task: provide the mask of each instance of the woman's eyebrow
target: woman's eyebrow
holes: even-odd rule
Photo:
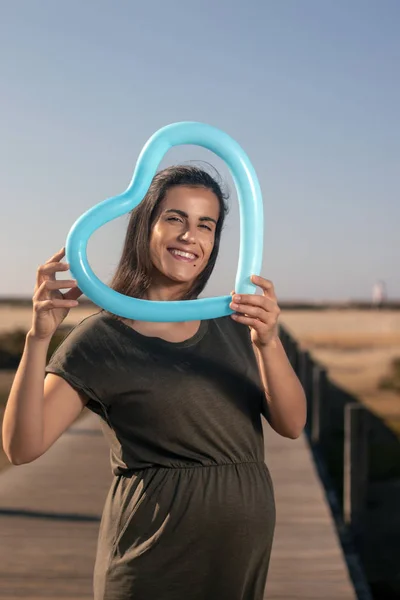
[[[166,210],[165,213],[176,213],[178,214],[184,218],[188,219],[189,217],[187,213],[186,212],[179,209],[175,209],[171,208]],[[212,222],[216,225],[217,225],[217,221],[216,220],[212,218],[207,216],[204,216],[199,218],[200,221],[208,221]]]

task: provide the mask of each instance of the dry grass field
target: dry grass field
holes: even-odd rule
[[[332,309],[319,311],[307,310],[282,310],[281,322],[300,343],[301,347],[310,351],[317,361],[326,367],[332,380],[340,386],[358,397],[373,412],[382,418],[400,434],[400,394],[387,390],[379,389],[378,383],[382,377],[388,374],[392,359],[400,356],[400,311],[386,310],[345,310]]]
[[[9,331],[13,331],[19,328],[28,331],[31,325],[32,316],[32,312],[31,308],[22,306],[14,306],[11,304],[0,304],[0,334]],[[72,309],[64,322],[67,325],[73,325],[79,322],[87,316],[99,310],[96,306],[94,308],[92,304],[87,306],[78,306]]]

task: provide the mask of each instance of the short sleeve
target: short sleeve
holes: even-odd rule
[[[102,367],[103,362],[102,349],[103,348],[101,328],[96,326],[96,321],[93,315],[85,319],[70,331],[56,349],[50,359],[45,369],[45,374],[52,373],[63,378],[79,393],[84,395],[88,400],[86,407],[108,421],[108,412],[107,391],[105,386],[106,376]]]

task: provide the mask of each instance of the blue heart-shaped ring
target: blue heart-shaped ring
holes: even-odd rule
[[[68,235],[66,243],[66,256],[69,263],[71,272],[83,293],[97,305],[121,317],[144,321],[172,322],[210,319],[232,314],[230,307],[231,296],[227,296],[181,301],[151,301],[129,297],[112,290],[97,278],[87,261],[87,246],[90,236],[99,228],[108,222],[130,211],[142,201],[156,172],[160,161],[171,147],[184,144],[198,145],[209,149],[225,161],[229,168],[237,189],[240,212],[240,243],[239,260],[235,286],[236,293],[254,293],[255,287],[250,280],[251,274],[260,274],[263,250],[263,207],[261,190],[256,173],[248,157],[238,143],[225,133],[218,129],[209,125],[195,122],[179,122],[164,127],[156,132],[147,142],[140,155],[130,184],[126,191],[119,195],[108,199],[90,209],[75,222]]]

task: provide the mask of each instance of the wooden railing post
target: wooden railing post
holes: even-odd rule
[[[291,338],[290,344],[291,354],[291,361],[293,368],[296,372],[298,371],[299,359],[299,348],[297,343],[295,339]]]
[[[290,334],[286,333],[285,346],[285,350],[289,360],[294,369],[296,370],[297,358],[297,344]]]
[[[283,327],[281,325],[279,328],[279,336],[282,343],[283,347],[287,353],[288,345],[288,335],[285,329],[281,328]]]
[[[358,403],[350,403],[345,406],[344,423],[344,469],[343,473],[344,477],[343,486],[343,511],[345,523],[350,526],[356,536],[361,533],[365,508],[368,479],[368,414],[364,406]]]
[[[327,400],[326,391],[327,388],[326,383],[326,372],[324,368],[313,362],[312,375],[312,404],[311,409],[312,413],[311,418],[311,442],[314,444],[319,444],[325,428],[326,400]]]
[[[311,431],[313,414],[312,416],[312,395],[313,391],[312,386],[312,361],[310,355],[308,351],[304,350],[305,351],[299,351],[299,365],[298,376],[303,387],[306,396],[307,406],[307,424],[306,426],[308,431]]]
[[[310,356],[308,351],[302,351],[300,354],[299,377],[300,380],[307,395],[309,395],[310,389],[310,376],[309,378],[310,372]]]

